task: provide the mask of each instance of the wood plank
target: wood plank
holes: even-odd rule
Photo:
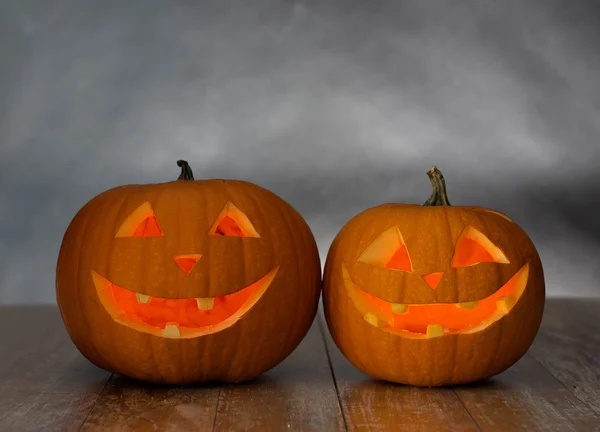
[[[2,352],[0,359],[0,427],[3,432],[10,431],[39,430],[58,430],[65,431],[78,430],[96,401],[110,376],[87,361],[75,348],[65,330],[57,306],[30,306],[28,307],[0,307],[0,328],[5,329],[0,334],[0,345]]]
[[[113,430],[117,431],[150,430],[211,430],[214,426],[214,430],[284,430],[289,427],[293,430],[342,430],[342,424],[334,386],[329,369],[323,343],[318,331],[311,330],[298,349],[281,364],[251,383],[222,386],[200,386],[178,387],[153,385],[139,382],[122,377],[116,377],[112,379],[87,420],[83,430]]]
[[[575,299],[556,298],[547,300],[541,329],[529,353],[543,364],[546,369],[569,389],[581,400],[586,403],[600,416],[600,299]]]
[[[82,430],[121,431],[137,431],[212,430],[218,398],[219,387],[215,386],[178,387],[151,384],[133,380],[120,376],[113,376],[111,380],[86,421]]]
[[[400,385],[374,380],[357,370],[343,355],[335,345],[328,331],[324,318],[320,316],[320,320],[345,418],[349,431],[447,431],[479,431],[478,427],[451,388],[420,388]]]
[[[476,430],[480,430],[600,431],[599,398],[600,391],[599,326],[595,320],[600,308],[600,300],[570,299],[549,299],[540,333],[529,354],[506,372],[482,383],[443,389],[416,388],[375,381],[358,372],[338,351],[324,326],[332,367],[335,373],[345,419],[342,417],[322,340],[315,325],[296,351],[283,363],[252,383],[222,387],[220,397],[218,387],[180,387],[154,386],[115,376],[105,385],[110,375],[87,362],[74,347],[64,329],[56,307],[0,307],[0,325],[6,330],[0,337],[0,389],[0,431],[41,430],[77,430],[88,415],[85,430],[212,430],[214,420],[215,430],[344,430],[344,419],[350,430]]]
[[[600,418],[584,403],[578,399],[546,370],[539,362],[529,355],[525,355],[520,361],[506,371],[486,381],[469,385],[455,387],[455,392],[483,431],[558,431],[562,432],[573,431],[591,432],[600,430]]]
[[[251,383],[224,386],[221,391],[214,431],[282,431],[286,430],[297,431],[341,431],[345,429],[333,380],[331,373],[323,340],[316,320],[307,335],[296,350],[283,362]]]

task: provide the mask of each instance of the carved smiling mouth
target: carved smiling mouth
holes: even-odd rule
[[[118,286],[96,272],[92,270],[92,278],[99,297],[104,307],[114,320],[138,331],[168,338],[192,338],[218,332],[230,326],[236,322],[255,305],[270,285],[278,270],[278,266],[256,282],[234,293],[222,296],[205,298],[180,298],[176,299],[153,297],[135,292]]]
[[[481,331],[507,314],[519,299],[524,291],[528,281],[529,265],[525,264],[509,281],[493,294],[481,300],[467,303],[401,304],[388,302],[372,295],[361,289],[353,282],[347,269],[344,265],[342,271],[345,286],[354,306],[366,322],[387,332],[410,338],[429,338],[459,333],[466,334]]]

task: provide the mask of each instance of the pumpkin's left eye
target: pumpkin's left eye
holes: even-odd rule
[[[164,236],[153,210],[149,202],[146,202],[141,205],[128,216],[122,224],[117,232],[115,237],[160,237]]]
[[[455,254],[452,260],[452,267],[464,267],[474,265],[483,262],[510,263],[504,253],[487,238],[484,234],[469,225],[459,237],[456,249]]]
[[[399,228],[395,226],[386,230],[378,237],[362,252],[357,261],[390,269],[403,271],[412,272],[412,265],[408,251]]]
[[[227,202],[224,208],[219,215],[210,230],[208,235],[217,236],[226,236],[249,237],[259,238],[260,236],[250,221],[248,217],[231,202]]]

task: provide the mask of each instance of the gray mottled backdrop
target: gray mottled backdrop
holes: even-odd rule
[[[54,267],[63,232],[78,209],[97,193],[119,184],[168,181],[177,177],[176,158],[188,158],[198,177],[243,178],[273,190],[300,210],[314,230],[323,258],[334,235],[348,219],[362,209],[387,201],[422,202],[431,191],[425,170],[437,163],[445,174],[452,203],[488,206],[508,213],[532,235],[545,265],[548,291],[551,295],[600,295],[600,50],[600,3],[595,1],[324,1],[262,0],[258,1],[60,0],[0,0],[0,303],[54,302]]]

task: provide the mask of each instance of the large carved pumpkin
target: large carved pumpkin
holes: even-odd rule
[[[385,204],[364,211],[348,222],[336,237],[329,251],[325,266],[323,292],[326,319],[333,338],[344,355],[359,369],[376,378],[407,384],[431,386],[471,382],[497,374],[515,363],[529,348],[539,328],[543,310],[545,294],[542,266],[536,249],[524,231],[504,214],[486,208],[449,206],[442,173],[435,167],[428,172],[434,188],[431,198],[423,205]]]
[[[320,291],[320,265],[316,243],[306,222],[291,206],[274,194],[254,184],[230,180],[195,180],[187,163],[179,161],[183,173],[177,181],[159,184],[121,186],[104,192],[87,203],[77,214],[66,231],[58,259],[56,285],[58,303],[66,327],[77,348],[93,363],[107,370],[138,379],[171,383],[218,381],[236,382],[253,378],[280,362],[296,347],[306,333],[315,315]]]

